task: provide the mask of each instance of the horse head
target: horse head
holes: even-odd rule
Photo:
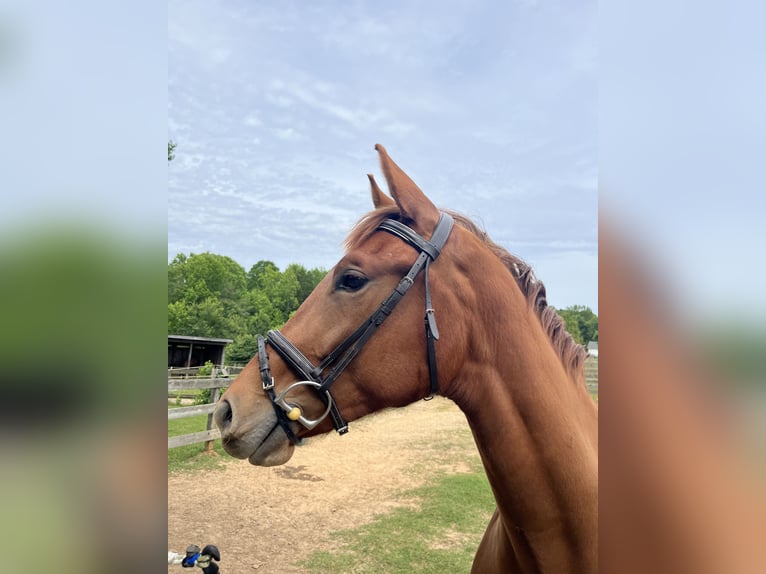
[[[343,434],[347,428],[346,423],[384,408],[404,406],[445,388],[461,359],[458,350],[466,344],[454,316],[460,314],[466,302],[450,276],[463,283],[466,277],[449,252],[458,238],[450,216],[440,212],[379,144],[375,146],[391,196],[387,196],[369,174],[374,210],[365,216],[346,239],[346,252],[280,331],[271,331],[260,350],[223,395],[215,412],[215,420],[221,431],[223,448],[231,455],[264,466],[283,464],[289,460],[301,438],[328,432],[334,427]]]

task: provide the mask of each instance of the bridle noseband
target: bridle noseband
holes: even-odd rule
[[[267,333],[267,340],[258,335],[258,357],[263,388],[270,398],[280,425],[293,445],[300,442],[290,426],[290,421],[297,421],[309,430],[314,428],[329,415],[337,432],[342,435],[348,431],[348,424],[344,421],[330,392],[331,386],[390,314],[412,285],[420,272],[424,270],[425,292],[425,326],[430,379],[430,393],[425,399],[431,399],[438,391],[438,376],[434,342],[440,338],[432,306],[428,272],[430,264],[437,259],[452,230],[455,221],[449,214],[442,212],[430,240],[426,240],[406,225],[393,219],[386,219],[379,224],[377,229],[385,231],[398,237],[419,251],[418,257],[408,272],[390,294],[360,327],[345,339],[316,366],[278,330],[272,330]],[[299,408],[286,401],[287,393],[299,386],[311,386],[327,406],[324,412],[318,419],[307,419]],[[266,350],[266,343],[272,346],[287,363],[303,380],[292,383],[277,396]]]

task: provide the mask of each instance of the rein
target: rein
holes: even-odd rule
[[[425,325],[430,383],[429,401],[438,391],[438,375],[434,342],[440,338],[432,305],[428,272],[430,264],[437,259],[453,228],[454,220],[449,214],[442,212],[430,240],[426,240],[409,227],[398,221],[390,219],[383,220],[376,228],[395,235],[417,250],[419,254],[414,264],[390,294],[364,323],[343,341],[316,366],[278,330],[269,330],[266,339],[258,335],[258,357],[263,388],[272,402],[278,422],[293,445],[301,443],[290,426],[290,421],[298,421],[310,431],[329,415],[337,432],[342,435],[348,432],[348,425],[342,417],[330,391],[332,385],[391,313],[413,284],[420,272],[424,271],[425,291]],[[317,419],[307,419],[299,407],[286,401],[286,395],[297,386],[311,386],[326,406],[324,413]],[[271,346],[303,380],[293,383],[277,396],[274,387],[274,380],[271,376],[266,344]]]

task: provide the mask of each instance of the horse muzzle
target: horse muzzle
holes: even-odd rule
[[[231,456],[241,459],[248,459],[251,464],[262,466],[274,466],[288,462],[294,451],[294,446],[283,431],[271,406],[267,402],[262,412],[250,413],[246,416],[238,412],[236,401],[232,403],[225,396],[218,404],[213,414],[214,420],[221,433],[221,442],[224,449]]]

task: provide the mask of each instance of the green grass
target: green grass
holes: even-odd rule
[[[495,505],[491,491],[483,471],[475,470],[469,473],[441,476],[426,486],[401,494],[404,499],[417,501],[418,509],[402,508],[378,517],[371,523],[356,529],[336,532],[331,535],[336,542],[332,550],[317,551],[298,564],[309,574],[318,574],[327,572],[363,574],[402,573],[442,574],[446,572],[469,572],[477,548]]]
[[[221,446],[220,440],[215,440],[213,452],[205,452],[205,443],[201,443],[168,449],[168,473],[198,470],[209,470],[222,468],[227,456]],[[208,414],[168,421],[168,437],[192,433],[205,430]],[[168,408],[174,408],[172,404]]]

